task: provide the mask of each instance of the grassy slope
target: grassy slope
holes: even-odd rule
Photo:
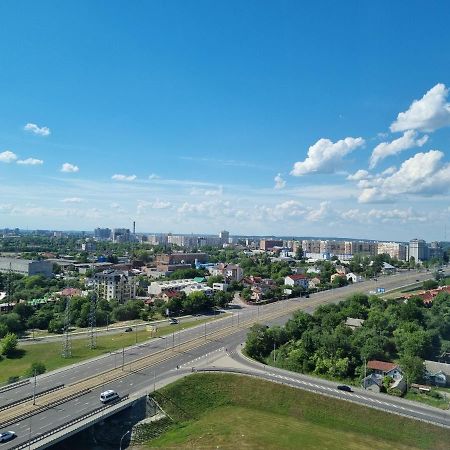
[[[450,431],[350,403],[329,398],[281,385],[245,377],[226,374],[195,374],[170,385],[155,394],[160,405],[176,420],[165,433],[155,439],[146,442],[144,448],[245,448],[288,449],[292,448],[343,449],[390,449],[413,448],[438,449],[448,448]]]
[[[64,358],[61,356],[62,348],[62,342],[53,342],[37,344],[29,344],[17,347],[19,350],[15,358],[5,358],[0,361],[0,383],[6,382],[10,376],[23,376],[32,363],[39,361],[45,364],[47,371],[72,364],[132,345],[136,343],[136,333],[138,343],[146,341],[152,337],[168,335],[168,347],[172,345],[171,333],[198,325],[214,319],[207,319],[190,322],[187,322],[158,329],[156,334],[143,330],[137,332],[121,333],[99,336],[97,338],[97,348],[91,350],[88,346],[88,336],[84,339],[72,339],[72,358]],[[117,364],[121,364],[121,355],[117,356]],[[175,336],[175,344],[178,342]]]

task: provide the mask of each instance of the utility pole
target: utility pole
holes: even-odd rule
[[[63,342],[62,357],[64,358],[68,358],[72,356],[72,352],[70,334],[70,297],[66,297],[66,303],[64,319],[64,337]]]
[[[94,294],[91,299],[90,307],[89,320],[89,326],[90,330],[89,335],[89,340],[88,344],[90,349],[95,349],[96,347],[96,314],[97,298],[97,294]]]
[[[37,404],[35,403],[36,391],[36,368],[34,371],[34,379],[33,396],[33,405]]]
[[[364,381],[363,385],[364,389],[366,389],[366,385],[367,369],[367,365],[366,358],[364,358]]]
[[[275,354],[276,348],[276,343],[274,339],[273,348],[273,362],[275,365],[276,358]]]

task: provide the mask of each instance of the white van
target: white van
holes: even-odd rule
[[[119,396],[117,392],[113,390],[109,390],[105,391],[100,394],[100,400],[102,403],[106,403],[119,398]]]

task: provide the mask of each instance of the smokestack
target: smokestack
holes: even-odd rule
[[[136,227],[136,223],[137,222],[133,221],[133,235],[135,235]]]

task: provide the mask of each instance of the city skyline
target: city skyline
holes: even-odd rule
[[[412,1],[407,9],[381,1],[376,9],[353,1],[341,6],[326,1],[327,15],[323,5],[299,5],[294,2],[259,7],[260,2],[217,4],[202,2],[187,6],[181,2],[126,5],[113,0],[107,9],[87,1],[62,5],[48,16],[49,1],[38,4],[27,2],[27,9],[8,3],[0,5],[4,26],[0,32],[4,66],[0,74],[0,228],[90,230],[98,226],[127,227],[136,219],[139,231],[205,234],[227,228],[236,235],[283,236],[350,236],[355,239],[405,241],[418,236],[430,241],[446,239],[446,225],[450,217],[449,198],[450,176],[449,149],[450,105],[448,95],[450,62],[442,58],[448,31],[445,22],[450,6],[439,4],[431,11]],[[415,38],[420,24],[420,44]]]

